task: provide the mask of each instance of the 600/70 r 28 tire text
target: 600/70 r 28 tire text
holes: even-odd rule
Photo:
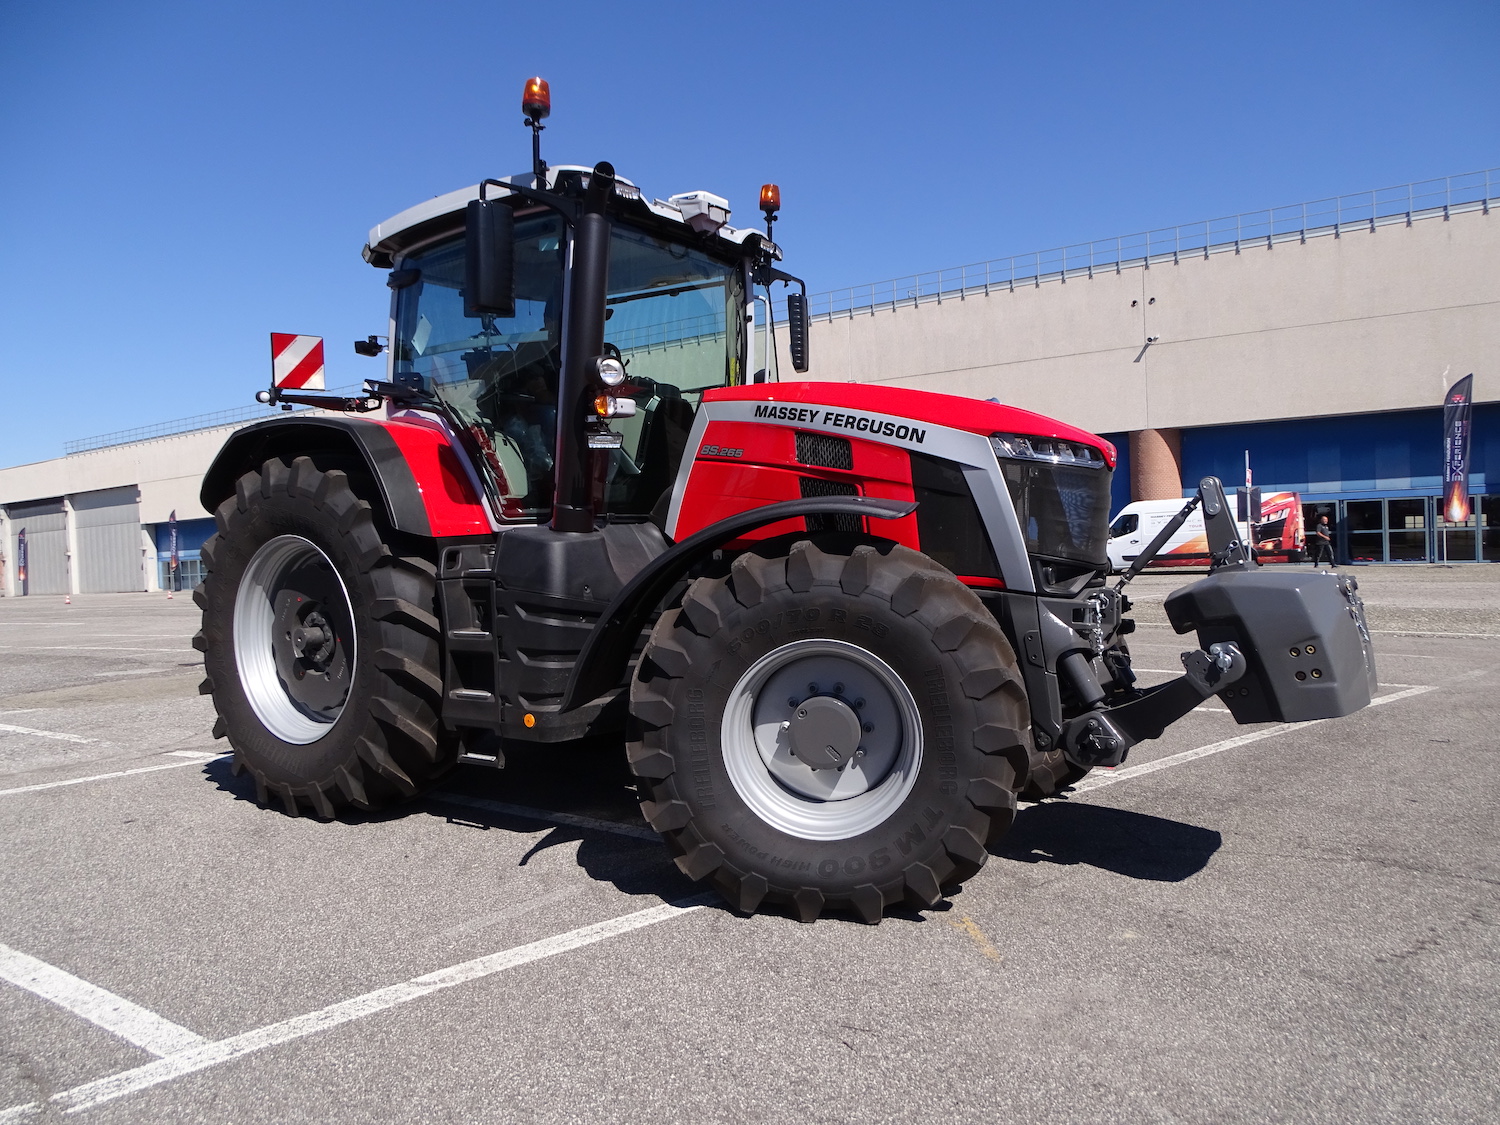
[[[414,794],[453,764],[457,752],[437,721],[442,692],[434,565],[416,553],[394,551],[374,509],[354,492],[345,473],[300,457],[290,465],[276,458],[237,480],[236,492],[216,510],[217,533],[202,548],[208,574],[194,596],[203,612],[203,627],[193,643],[205,653],[205,691],[212,693],[218,717],[213,733],[230,739],[237,770],[249,770],[262,803],[274,791],[290,813],[304,805],[329,818],[342,804],[371,809]]]
[[[740,556],[726,578],[699,578],[655,627],[632,684],[633,735],[627,754],[641,784],[643,812],[692,879],[709,879],[731,904],[749,913],[766,903],[788,904],[807,922],[826,910],[850,911],[871,924],[892,904],[935,906],[943,890],[977,873],[990,845],[1010,826],[1029,763],[1028,708],[1013,652],[1000,629],[972,592],[929,558],[903,547],[859,546],[846,556],[799,541],[785,557]]]

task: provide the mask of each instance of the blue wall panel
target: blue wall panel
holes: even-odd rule
[[[179,557],[197,557],[202,545],[216,530],[216,523],[211,517],[191,520],[179,520],[177,524]],[[170,525],[165,522],[154,525],[154,535],[158,554],[165,556],[170,550]]]
[[[1289,490],[1312,494],[1347,492],[1413,492],[1436,495],[1442,488],[1442,410],[1436,409],[1196,428],[1182,431],[1184,495],[1203,475],[1216,475],[1232,488],[1243,481],[1245,450],[1249,450],[1256,484],[1267,490]],[[1500,404],[1478,404],[1473,411],[1470,488],[1475,494],[1500,489]]]
[[[1098,435],[1116,446],[1118,458],[1112,484],[1111,507],[1111,520],[1131,499],[1130,470],[1130,449],[1128,432],[1113,432]]]

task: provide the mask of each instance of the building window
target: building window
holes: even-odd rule
[[[189,591],[196,587],[203,579],[204,569],[200,558],[180,558],[175,583],[172,573],[169,559],[161,558],[158,562],[159,572],[158,576],[160,588],[164,590]]]

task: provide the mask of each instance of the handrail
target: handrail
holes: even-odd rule
[[[216,428],[227,425],[244,424],[274,416],[278,408],[256,404],[187,417],[65,442],[64,455],[69,456],[110,447]],[[329,393],[357,393],[361,385],[354,384],[344,388],[332,388]]]
[[[1339,237],[1348,232],[1425,219],[1478,210],[1486,214],[1500,189],[1500,169],[1490,169],[1250,212],[995,259],[816,293],[809,298],[812,319],[831,320],[966,296],[1079,277],[1091,277],[1098,271],[1114,272],[1214,254],[1325,236]]]

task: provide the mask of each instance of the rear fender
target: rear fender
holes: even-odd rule
[[[559,710],[566,711],[586,703],[618,684],[626,669],[637,641],[651,615],[683,575],[718,549],[753,530],[783,520],[819,515],[854,515],[893,521],[909,515],[916,509],[916,503],[849,496],[802,499],[767,505],[741,512],[698,531],[659,556],[637,573],[611,602],[578,656]]]
[[[411,418],[383,421],[326,416],[275,418],[243,428],[232,434],[206,472],[199,499],[209,513],[234,492],[236,479],[272,457],[292,458],[327,452],[356,457],[363,462],[378,491],[387,516],[394,530],[426,537],[450,537],[491,533],[497,527],[479,496],[463,454],[437,419]]]

